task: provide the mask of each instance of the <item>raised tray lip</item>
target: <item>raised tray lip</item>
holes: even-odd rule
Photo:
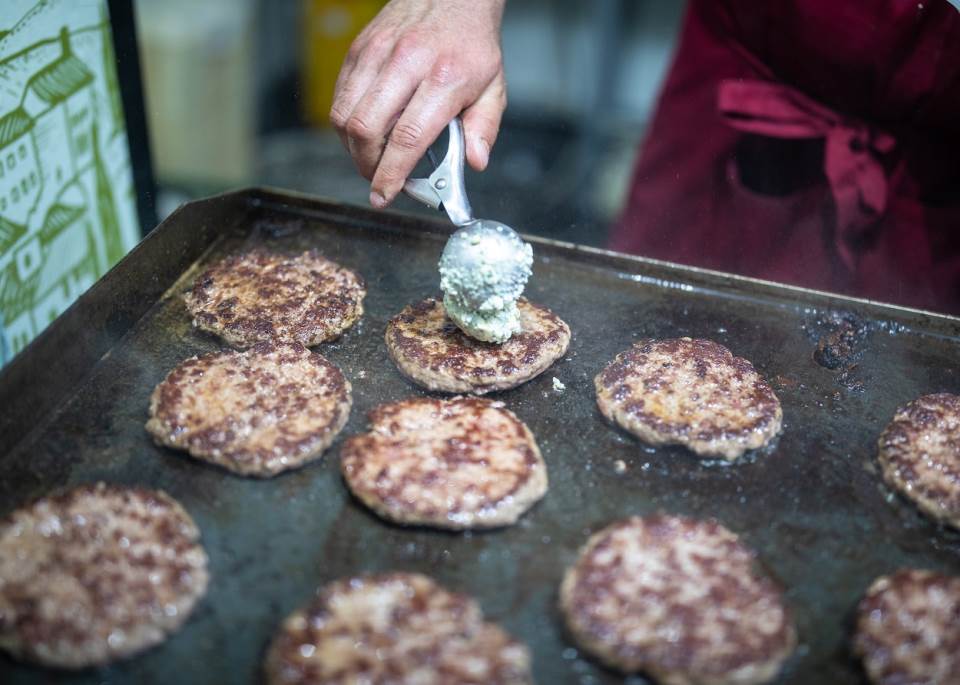
[[[811,288],[674,262],[530,234],[521,231],[521,236],[535,246],[540,246],[570,256],[584,256],[604,262],[629,265],[646,270],[663,270],[691,276],[695,280],[712,283],[719,287],[742,290],[758,289],[770,295],[769,299],[792,300],[818,300],[817,308],[883,310],[887,314],[876,318],[891,319],[914,319],[921,317],[957,328],[950,336],[960,336],[960,316]],[[453,226],[443,220],[404,210],[377,210],[363,206],[300,192],[265,186],[254,186],[243,190],[226,193],[215,197],[224,197],[237,193],[251,192],[259,196],[258,200],[280,200],[284,197],[300,201],[317,202],[346,211],[358,212],[369,216],[370,221],[379,223],[378,218],[388,215],[421,225],[413,229],[420,232],[444,235],[453,231]],[[684,279],[673,281],[678,284]]]
[[[215,206],[245,206],[252,210],[265,207],[343,223],[345,218],[360,229],[387,230],[434,236],[439,240],[452,231],[452,225],[440,218],[394,209],[384,211],[300,192],[264,186],[250,186],[187,202],[177,208],[0,371],[0,406],[9,407],[33,392],[36,421],[28,425],[14,425],[26,419],[0,415],[0,460],[43,422],[71,393],[48,391],[53,397],[44,398],[44,390],[36,388],[37,359],[53,359],[79,322],[92,319],[88,314],[98,308],[105,298],[113,298],[113,282],[136,270],[146,282],[153,279],[152,300],[139,303],[122,322],[124,328],[113,333],[120,338],[176,281],[184,271],[150,258],[171,228],[197,208]],[[524,239],[533,244],[540,256],[558,257],[618,271],[622,278],[664,287],[695,289],[722,297],[740,297],[777,306],[809,308],[813,312],[829,310],[855,310],[871,318],[895,323],[912,332],[951,338],[960,337],[960,317],[676,263],[522,233]],[[110,349],[112,344],[74,352],[79,368],[61,369],[58,381],[75,387]],[[206,249],[228,230],[226,224],[197,232]]]

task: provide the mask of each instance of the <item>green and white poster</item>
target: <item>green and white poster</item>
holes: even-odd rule
[[[0,351],[2,364],[23,348],[140,239],[135,194],[106,0],[1,0],[0,5]]]

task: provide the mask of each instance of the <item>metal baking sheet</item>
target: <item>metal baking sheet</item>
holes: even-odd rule
[[[213,574],[209,592],[183,629],[160,647],[107,668],[67,674],[0,659],[0,683],[257,683],[264,649],[283,616],[308,600],[317,586],[347,574],[402,569],[429,573],[446,586],[478,597],[486,614],[531,646],[538,683],[616,683],[625,679],[586,660],[565,635],[556,606],[559,580],[589,534],[616,518],[660,510],[716,518],[744,537],[784,586],[799,628],[800,646],[778,680],[783,683],[861,683],[865,678],[849,650],[852,611],[871,579],[905,565],[960,572],[960,535],[933,525],[881,486],[873,466],[877,436],[898,405],[926,392],[960,392],[960,320],[540,240],[534,242],[536,261],[528,295],[565,319],[574,331],[570,351],[555,367],[520,388],[497,395],[533,429],[549,467],[550,489],[544,500],[512,528],[473,534],[453,534],[387,525],[351,499],[338,474],[339,439],[320,462],[267,481],[240,478],[152,444],[144,430],[149,394],[171,367],[190,355],[220,348],[217,339],[194,330],[179,296],[203,266],[222,255],[260,243],[284,250],[312,247],[363,274],[369,287],[364,319],[338,341],[318,348],[345,371],[354,387],[354,409],[343,436],[364,430],[367,412],[378,404],[425,393],[402,378],[387,357],[382,335],[389,316],[437,290],[436,262],[449,227],[423,218],[365,210],[267,190],[248,190],[189,204],[171,216],[0,375],[0,515],[56,487],[101,480],[163,488],[183,503],[201,527]],[[784,405],[784,431],[772,449],[736,465],[706,464],[680,448],[650,449],[604,422],[595,405],[592,378],[607,361],[640,337],[708,336],[751,360],[772,383]],[[873,327],[851,383],[812,361],[818,315],[832,309],[855,312]],[[553,376],[567,387],[555,392]]]

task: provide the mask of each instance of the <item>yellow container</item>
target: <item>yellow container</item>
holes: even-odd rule
[[[385,4],[385,0],[303,0],[303,42],[302,59],[303,111],[306,122],[318,126],[328,126],[335,84],[342,63],[353,40]]]

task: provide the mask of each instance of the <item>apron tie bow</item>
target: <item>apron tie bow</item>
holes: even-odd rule
[[[824,169],[836,207],[837,245],[840,256],[848,267],[853,269],[855,265],[854,247],[886,210],[888,184],[881,156],[893,151],[897,141],[890,135],[844,117],[788,86],[757,80],[722,80],[718,92],[718,108],[725,121],[732,127],[745,132],[785,139],[823,138],[825,142]]]

